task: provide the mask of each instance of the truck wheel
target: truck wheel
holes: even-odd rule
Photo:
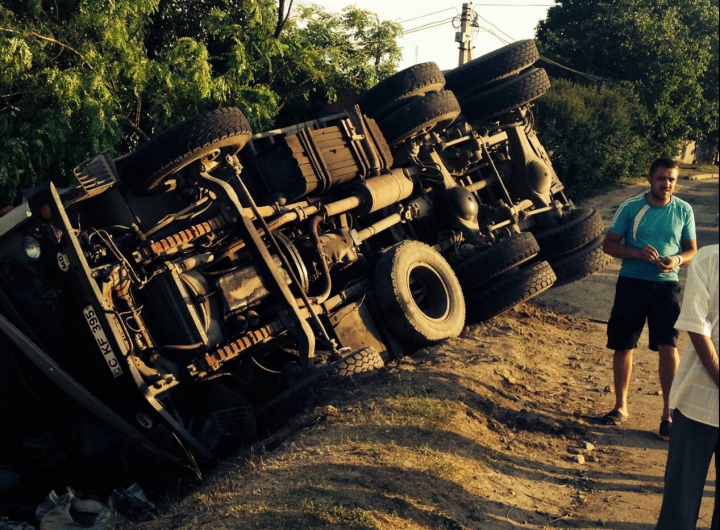
[[[534,41],[530,39],[515,42],[470,61],[445,73],[446,89],[452,90],[458,97],[468,94],[520,71],[530,66],[539,59],[539,53]]]
[[[372,347],[368,347],[353,352],[342,358],[324,366],[319,366],[314,372],[297,382],[281,393],[275,396],[263,405],[256,413],[263,433],[272,432],[285,423],[293,416],[299,413],[305,405],[313,391],[329,380],[348,377],[373,371],[384,366],[384,361],[378,352]]]
[[[557,278],[553,270],[548,262],[542,261],[531,265],[526,268],[520,268],[486,288],[473,291],[468,298],[468,321],[473,322],[484,321],[536,296],[549,288],[556,282]]]
[[[502,240],[488,248],[480,251],[461,262],[454,268],[464,292],[475,289],[501,274],[529,260],[538,254],[540,248],[532,233],[524,232]]]
[[[300,413],[315,389],[319,386],[320,382],[328,378],[326,373],[318,371],[296,383],[283,392],[277,395],[261,406],[256,413],[258,421],[259,433],[262,437],[278,429],[294,416]]]
[[[429,93],[422,97],[414,98],[378,123],[380,129],[385,137],[388,144],[393,147],[412,137],[436,130],[442,130],[448,126],[457,118],[461,111],[459,103],[452,92],[443,90],[436,92]]]
[[[441,90],[445,84],[444,76],[435,62],[426,62],[409,67],[385,79],[370,89],[366,93],[359,97],[357,101],[362,113],[373,119],[379,120],[386,117],[404,103],[407,98],[423,95]]]
[[[257,436],[257,422],[253,406],[249,402],[245,402],[236,406],[230,408],[214,411],[206,422],[199,438],[206,443],[208,439],[215,440],[216,444],[219,440],[218,432],[224,436],[228,436],[246,442],[251,442],[255,440]]]
[[[544,94],[550,87],[550,81],[544,69],[540,68],[529,68],[528,70],[497,83],[490,88],[466,96],[461,99],[461,106],[466,117],[472,121],[487,120],[526,104]]]
[[[604,253],[602,249],[603,236],[599,236],[589,244],[577,251],[560,259],[550,261],[550,263],[558,279],[555,285],[559,286],[568,284],[600,271],[612,261],[612,257]]]
[[[191,163],[219,149],[219,157],[237,153],[246,143],[252,134],[250,126],[240,109],[230,107],[204,112],[182,122],[163,132],[130,154],[115,161],[120,176],[132,193],[139,196],[150,195],[165,191],[168,187],[163,185],[172,175]]]
[[[555,259],[566,255],[590,243],[603,233],[604,226],[602,218],[594,208],[576,208],[567,213],[561,220],[562,224],[535,234],[535,238],[540,246],[540,258],[547,260]]]
[[[348,377],[376,370],[384,367],[384,361],[378,352],[373,347],[367,347],[352,353],[332,363],[328,369],[328,375],[332,377]]]
[[[431,247],[418,241],[404,241],[394,246],[382,256],[377,265],[375,273],[375,290],[381,317],[387,322],[389,327],[403,343],[416,347],[424,346],[440,340],[458,336],[464,327],[465,319],[465,303],[462,289],[452,269],[445,259]]]

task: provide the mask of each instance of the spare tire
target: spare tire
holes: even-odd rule
[[[377,370],[384,367],[384,362],[380,354],[373,347],[367,347],[362,349],[355,351],[340,359],[334,362],[327,368],[327,372],[330,377],[344,378]]]
[[[421,242],[412,240],[401,242],[384,253],[378,262],[374,276],[377,302],[381,317],[401,342],[414,347],[424,346],[440,340],[458,336],[464,327],[465,319],[465,301],[461,287],[450,265],[435,249]]]
[[[322,366],[318,366],[314,372],[294,384],[288,389],[272,398],[261,406],[256,413],[264,432],[273,431],[302,409],[310,394],[323,383],[329,380],[347,378],[377,370],[384,367],[384,361],[378,352],[372,347],[367,347],[353,352],[329,364]]]

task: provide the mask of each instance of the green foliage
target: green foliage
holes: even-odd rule
[[[605,186],[625,176],[643,174],[653,155],[653,146],[646,136],[649,120],[648,114],[629,86],[586,86],[558,79],[544,96],[536,100],[537,128],[545,148],[553,153],[553,164],[563,182],[576,198],[601,190]]]
[[[61,186],[67,185],[74,166],[104,149],[116,155],[132,149],[173,124],[211,107],[236,106],[243,110],[256,132],[286,121],[308,119],[305,112],[330,102],[342,87],[367,88],[395,70],[400,53],[395,41],[401,30],[397,24],[383,22],[367,11],[349,6],[341,15],[326,13],[317,7],[303,8],[278,29],[284,16],[275,0],[3,0],[0,9],[0,204],[18,201],[18,191],[51,179]]]
[[[610,85],[625,81],[631,83],[649,114],[651,126],[647,133],[657,142],[655,152],[669,151],[679,140],[716,137],[718,128],[718,0],[681,0],[654,2],[643,0],[615,0],[611,2],[598,2],[594,0],[564,0],[560,5],[550,8],[547,19],[538,25],[537,40],[541,53],[576,70],[602,77]],[[548,67],[551,76],[568,78],[580,82],[588,81],[564,70]]]
[[[358,92],[375,84],[395,72],[401,53],[396,41],[401,34],[401,26],[392,22],[382,21],[373,13],[353,6],[347,7],[340,14],[327,12],[315,5],[298,7],[298,17],[285,29],[290,36],[292,51],[286,55],[287,61],[277,65],[269,82],[276,92],[285,94],[287,104],[281,113],[279,120],[282,125],[310,119],[309,112],[333,100],[340,89],[349,89]],[[289,68],[288,62],[300,61],[302,76],[298,76],[297,69]]]

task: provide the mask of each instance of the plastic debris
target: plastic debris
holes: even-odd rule
[[[77,497],[72,489],[68,487],[65,494],[58,496],[53,489],[36,510],[36,517],[40,522],[40,530],[76,530],[80,528],[88,530],[113,530],[114,526],[118,521],[114,510],[94,500],[83,500]]]

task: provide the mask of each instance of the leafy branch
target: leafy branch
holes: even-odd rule
[[[36,32],[27,30],[25,31],[14,30],[10,28],[0,27],[0,31],[22,36],[26,36],[29,35],[41,40],[55,44],[71,52],[80,58],[83,64],[87,65],[90,70],[94,72],[96,71],[90,62],[85,58],[81,52],[70,46],[54,38],[43,35]]]

